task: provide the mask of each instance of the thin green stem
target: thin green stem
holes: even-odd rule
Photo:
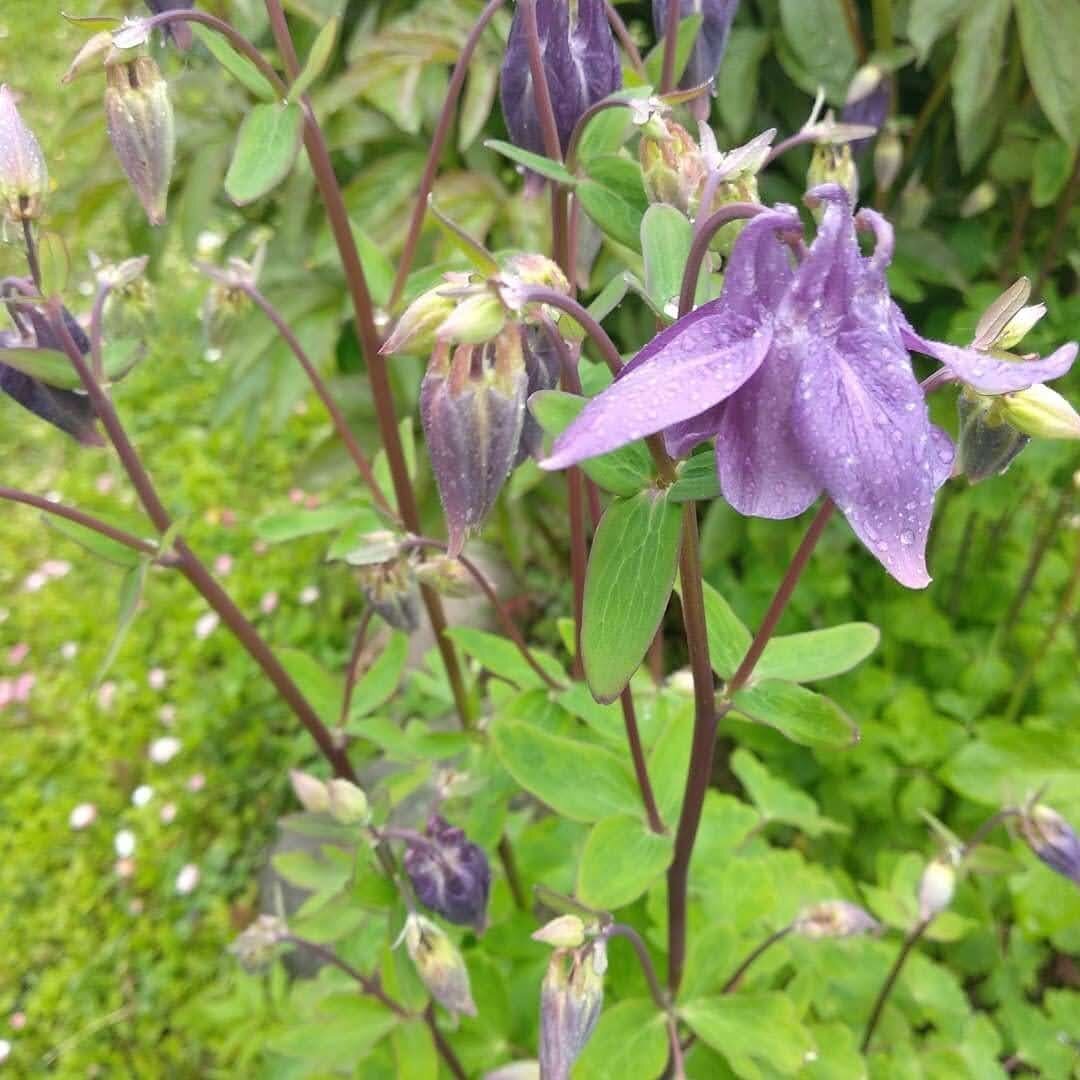
[[[875,49],[880,52],[886,52],[892,48],[894,43],[892,0],[872,0],[873,26]]]
[[[787,937],[794,929],[793,924],[788,924],[771,934],[748,954],[725,983],[720,991],[723,995],[734,991],[747,971],[756,961],[760,957],[775,944]]]
[[[497,853],[504,872],[511,895],[518,910],[523,911],[528,910],[528,901],[526,892],[523,886],[511,843],[508,836],[504,833],[500,838],[497,845]]]
[[[1075,150],[1073,168],[1069,181],[1056,209],[1054,223],[1049,242],[1046,244],[1035,287],[1036,292],[1040,292],[1046,278],[1053,268],[1061,240],[1067,234],[1070,215],[1080,191],[1080,150]]]
[[[559,290],[538,286],[527,286],[516,292],[515,299],[522,304],[541,304],[556,308],[571,316],[582,328],[598,347],[612,374],[616,375],[622,370],[623,364],[619,351],[607,333],[595,318],[577,301]]]
[[[22,224],[25,250],[28,268],[35,286],[40,293],[42,287],[42,279],[35,238],[33,232],[33,225],[29,218],[23,217]]]
[[[931,916],[918,922],[905,939],[899,952],[874,1003],[860,1047],[861,1053],[866,1054],[882,1012],[909,955],[935,917]]]
[[[350,715],[352,699],[357,679],[357,675],[367,631],[372,617],[373,609],[366,608],[358,624],[345,674],[345,681],[339,718],[339,730],[344,731]]]
[[[664,825],[657,806],[648,770],[643,746],[637,722],[632,693],[628,685],[620,694],[620,703],[623,711],[624,725],[631,754],[635,775],[641,795],[649,827],[654,834],[661,835],[665,832]]]
[[[862,32],[855,0],[838,0],[842,7],[846,25],[859,62],[864,63],[867,56],[867,47]]]
[[[658,1009],[667,1012],[671,1006],[670,998],[662,987],[650,954],[644,941],[638,932],[631,926],[621,923],[613,923],[606,928],[605,933],[607,937],[621,937],[630,943],[638,959],[654,1002]]]
[[[332,949],[291,933],[285,936],[284,940],[309,952],[342,971],[355,981],[364,993],[376,999],[398,1016],[404,1018],[410,1018],[412,1014],[403,1006],[385,993],[378,978],[366,975],[341,958]]]

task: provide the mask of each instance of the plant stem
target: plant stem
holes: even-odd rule
[[[745,973],[759,957],[775,944],[785,938],[794,929],[793,925],[788,924],[770,935],[750,952],[725,983],[720,993],[725,994],[733,992],[737,987]]]
[[[562,162],[562,151],[549,87],[544,66],[542,48],[539,34],[536,11],[536,0],[519,0],[518,10],[524,22],[528,52],[528,60],[533,87],[533,92],[546,156],[557,162]]]
[[[774,633],[801,576],[835,508],[831,499],[826,498],[817,511],[776,590],[761,624],[744,657],[725,689],[725,694],[729,696],[739,690],[750,679],[757,663]]]
[[[497,853],[504,872],[511,895],[518,910],[524,911],[528,910],[527,894],[522,884],[512,846],[505,832],[500,838],[497,845]]]
[[[928,927],[933,920],[933,915],[919,921],[905,939],[873,1006],[860,1047],[861,1053],[866,1054],[881,1014],[910,952],[922,937]]]
[[[353,306],[359,335],[365,358],[381,436],[388,463],[399,512],[406,528],[415,533],[422,532],[413,489],[400,437],[385,359],[379,352],[381,344],[375,322],[373,305],[342,194],[321,128],[306,95],[301,99],[304,110],[304,141],[307,154],[338,250]],[[474,725],[468,695],[454,648],[445,633],[447,624],[440,596],[426,585],[421,593],[444,665],[462,726],[467,729]],[[266,0],[266,7],[274,36],[291,80],[298,74],[299,64],[280,0]]]
[[[401,298],[415,255],[428,205],[428,198],[433,188],[441,155],[453,123],[455,111],[472,57],[489,22],[505,0],[489,0],[467,37],[448,84],[446,96],[432,139],[390,297],[389,308],[394,309]]]
[[[839,0],[842,7],[846,25],[860,64],[865,62],[867,55],[867,48],[860,26],[858,14],[854,0]]]
[[[325,382],[293,331],[273,304],[253,284],[244,284],[240,288],[263,312],[271,322],[303,368],[312,386],[330,417],[335,431],[344,444],[361,477],[367,485],[377,506],[393,520],[397,520],[397,514],[384,495],[373,473],[369,462]]]
[[[468,1075],[454,1051],[437,1025],[433,1003],[429,1004],[423,1016],[431,1033],[437,1049],[456,1080],[468,1080]]]
[[[640,935],[633,927],[622,923],[613,923],[606,928],[605,933],[607,937],[620,937],[628,941],[634,949],[649,987],[650,993],[658,1009],[667,1012],[670,1008],[670,999],[662,987],[647,947]]]
[[[22,222],[25,250],[29,272],[36,288],[40,292],[42,288],[42,282],[40,266],[35,239],[33,233],[33,226],[31,221],[24,217]]]
[[[174,544],[178,568],[204,597],[256,662],[311,735],[337,774],[355,782],[356,776],[344,748],[338,744],[311,705],[262,638],[182,538],[177,537]],[[161,500],[147,471],[129,438],[110,399],[100,387],[66,326],[59,301],[54,300],[49,303],[49,314],[59,341],[72,362],[146,513],[160,534],[168,534],[173,526],[172,519]]]
[[[916,149],[930,122],[938,109],[945,100],[949,90],[952,66],[951,60],[942,70],[929,95],[916,118],[905,152],[905,159],[909,164],[914,158]]]
[[[732,221],[754,217],[766,209],[760,204],[736,202],[722,207],[707,217],[702,224],[696,225],[693,240],[684,270],[680,291],[678,312],[680,319],[693,309],[701,267],[713,237],[720,228]]]
[[[632,693],[628,685],[623,690],[620,696],[625,728],[635,774],[645,810],[649,827],[652,832],[659,835],[664,834],[665,830],[657,805],[649,776],[643,747],[637,722]]]
[[[345,674],[345,682],[339,719],[339,730],[344,731],[349,717],[354,689],[357,681],[357,672],[367,631],[371,620],[373,609],[369,608],[365,609],[357,627],[350,656]]]
[[[408,1018],[412,1016],[407,1009],[386,994],[377,978],[366,975],[342,959],[330,948],[290,933],[284,937],[285,941],[305,949],[324,961],[336,967],[358,983],[364,993],[375,998],[399,1017]]]
[[[613,32],[626,54],[632,68],[642,79],[646,81],[646,71],[642,57],[624,21],[610,0],[604,0],[607,17]]]
[[[603,328],[581,304],[573,298],[558,290],[539,286],[527,286],[515,292],[515,301],[524,304],[542,304],[556,308],[571,316],[593,340],[612,373],[616,376],[622,369],[623,365],[621,357],[617,348]],[[580,393],[580,388],[576,391],[569,387],[570,392]]]
[[[1052,270],[1060,242],[1067,230],[1070,213],[1080,191],[1080,149],[1074,152],[1073,168],[1069,181],[1056,209],[1053,230],[1044,252],[1035,286],[1036,292],[1041,291],[1045,279]]]
[[[551,676],[534,657],[524,637],[499,597],[494,587],[477,564],[462,554],[455,558],[471,576],[489,601],[504,632],[511,640],[529,666],[552,691],[561,692],[567,688]],[[411,537],[402,544],[403,549],[424,549],[435,550],[446,553],[448,549],[447,543],[424,537]]]
[[[892,0],[872,0],[872,8],[875,49],[881,52],[886,52],[894,46]]]
[[[677,49],[678,31],[681,15],[681,0],[668,0],[664,30],[664,45],[661,75],[660,94],[670,93],[675,87],[675,69]]]
[[[159,565],[171,565],[169,556],[162,552],[159,546],[109,524],[85,512],[18,489],[0,487],[0,499],[26,504],[49,514],[64,518],[110,539],[141,554],[153,558]]]

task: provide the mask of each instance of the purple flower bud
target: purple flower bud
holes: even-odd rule
[[[880,130],[888,117],[891,103],[891,82],[889,76],[875,65],[868,64],[858,71],[852,81],[840,119],[841,124],[866,125]],[[873,135],[854,141],[850,144],[852,151],[860,157],[870,146]]]
[[[796,933],[811,939],[838,938],[877,932],[881,926],[871,915],[858,905],[842,900],[832,900],[811,905],[801,910],[792,925]]]
[[[368,603],[391,627],[411,634],[419,627],[419,607],[416,582],[412,564],[408,558],[398,558],[386,562],[366,564],[358,567],[357,573],[361,588]]]
[[[141,55],[132,61],[108,65],[105,105],[109,138],[132,187],[143,206],[152,225],[161,225],[164,221],[175,148],[175,135],[173,113],[167,86],[154,60]]]
[[[621,87],[621,71],[617,47],[607,17],[603,0],[535,0],[536,17],[544,68],[552,102],[561,150],[565,153],[573,129],[586,110]],[[515,145],[538,154],[546,154],[529,64],[528,36],[522,12],[522,5],[518,3],[514,14],[500,80],[500,100],[508,131]]]
[[[534,326],[523,327],[523,348],[525,369],[527,377],[526,399],[538,391],[554,389],[558,383],[560,371],[558,348],[553,336],[559,332],[553,328],[542,325]],[[535,417],[526,408],[519,444],[512,468],[516,467],[529,457],[539,458],[542,450],[543,432]]]
[[[404,866],[418,898],[426,906],[456,925],[470,925],[481,933],[486,923],[486,911],[491,879],[490,867],[482,849],[468,840],[462,830],[451,825],[438,815],[432,815],[424,834],[425,842],[411,841],[407,844],[404,856]]]
[[[528,382],[520,326],[509,323],[494,340],[482,345],[462,345],[453,350],[443,342],[436,347],[421,387],[420,404],[421,418],[441,500],[449,527],[449,553],[453,558],[460,553],[469,530],[480,525],[489,512],[515,461],[523,427]]]
[[[192,46],[192,32],[190,27],[186,22],[177,21],[168,25],[165,31],[166,37],[171,39],[179,48],[186,50]],[[194,8],[193,0],[146,0],[147,7],[155,14],[173,10],[189,10]]]
[[[719,70],[727,44],[731,26],[739,7],[739,0],[680,0],[680,19],[693,14],[702,14],[703,21],[679,85],[684,88],[699,86],[713,79]],[[653,23],[658,36],[663,36],[665,31],[669,0],[653,0]]]
[[[5,85],[0,85],[0,212],[12,222],[39,218],[48,188],[48,175],[43,153],[37,139],[23,121],[16,106],[14,93]]]
[[[1047,806],[1035,805],[1026,809],[1020,817],[1020,830],[1027,844],[1038,858],[1056,872],[1080,885],[1080,838],[1064,818]]]
[[[540,1035],[539,1048],[540,1074],[546,1080],[568,1080],[571,1068],[586,1044],[599,1018],[603,1002],[603,971],[606,959],[603,955],[604,942],[593,942],[573,951],[557,949],[552,955],[541,989]]]

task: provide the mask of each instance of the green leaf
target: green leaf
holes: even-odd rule
[[[664,1015],[650,999],[630,997],[604,1009],[594,1031],[571,1071],[572,1080],[626,1080],[629,1076],[639,1080],[654,1080],[663,1072],[668,1053],[667,1025]]]
[[[739,713],[753,721],[772,727],[792,741],[802,745],[823,749],[848,749],[859,740],[859,730],[833,700],[791,682],[774,679],[768,679],[737,692],[733,698],[734,709]]]
[[[705,609],[710,658],[713,669],[723,678],[728,679],[734,674],[750,646],[752,639],[751,633],[741,621],[721,594],[707,582],[703,582]]]
[[[1080,5],[1058,0],[1016,0],[1015,4],[1025,65],[1036,96],[1050,123],[1069,147],[1075,149],[1080,141],[1080,68],[1077,63],[1077,44],[1080,40]]]
[[[315,535],[347,527],[356,527],[365,532],[379,529],[383,527],[379,518],[371,508],[357,503],[332,503],[313,509],[293,509],[272,513],[260,519],[254,527],[258,538],[269,543],[280,543],[307,536]]]
[[[400,631],[394,630],[381,654],[359,680],[354,687],[349,719],[364,717],[383,705],[393,696],[403,675],[408,654],[408,635]]]
[[[643,211],[614,190],[592,179],[588,179],[580,182],[577,188],[577,195],[584,210],[596,225],[614,241],[640,253],[640,230]]]
[[[951,73],[953,107],[957,126],[957,142],[963,171],[969,171],[992,140],[999,118],[997,86],[1005,64],[1008,26],[1012,0],[980,0],[963,19],[958,34],[956,54]]]
[[[870,623],[848,623],[825,629],[777,637],[769,641],[754,670],[754,680],[776,678],[802,683],[830,678],[851,670],[869,656],[876,648],[880,640],[880,630]]]
[[[339,720],[343,689],[343,680],[338,676],[330,674],[316,661],[300,650],[294,649],[282,649],[277,652],[282,665],[310,703],[324,723],[336,727]]]
[[[587,166],[592,159],[602,156],[616,153],[627,140],[633,128],[629,107],[615,106],[596,113],[587,123],[577,145],[577,159]],[[639,90],[631,93],[624,93],[617,95],[622,98],[641,97],[643,92]]]
[[[641,800],[629,768],[620,757],[608,751],[579,740],[551,734],[526,721],[497,719],[494,727],[493,744],[499,760],[519,784],[558,813],[574,821],[595,822],[614,814],[640,815]]]
[[[717,103],[723,123],[734,142],[741,142],[749,131],[757,100],[760,66],[769,49],[770,35],[764,30],[743,26],[737,26],[732,29],[717,80]]]
[[[915,47],[920,65],[925,62],[934,43],[956,24],[971,4],[973,0],[912,0],[907,29],[909,39]]]
[[[110,563],[129,569],[138,565],[144,557],[134,550],[107,537],[96,531],[54,514],[42,513],[42,520],[47,526],[92,554]]]
[[[342,889],[329,889],[311,896],[290,919],[290,931],[307,940],[322,944],[338,941],[351,934],[371,919],[371,911],[357,900],[352,890],[343,887]]]
[[[677,302],[681,288],[683,273],[693,240],[693,229],[688,219],[675,207],[662,204],[656,204],[649,207],[642,218],[640,235],[645,271],[645,288],[653,302],[661,311],[665,311],[670,303]]]
[[[1074,152],[1059,139],[1051,137],[1040,141],[1035,149],[1032,162],[1031,198],[1033,207],[1043,208],[1054,204],[1065,187],[1071,174]]]
[[[618,697],[647,651],[668,603],[678,563],[681,534],[681,510],[660,492],[644,491],[628,499],[616,499],[606,511],[595,534],[587,565],[581,639],[586,680],[597,701],[608,702]]]
[[[699,1038],[727,1059],[737,1076],[760,1077],[762,1066],[781,1075],[796,1075],[815,1047],[813,1041],[799,1021],[795,1005],[786,995],[779,993],[757,993],[741,991],[737,994],[696,999],[680,1007],[679,1014]]]
[[[698,501],[716,498],[720,493],[715,451],[711,447],[708,451],[695,454],[678,465],[678,479],[668,490],[668,497],[674,502]]]
[[[363,229],[353,224],[352,232],[371,295],[376,304],[384,307],[389,303],[395,274],[394,266],[381,245],[377,244]]]
[[[27,348],[0,348],[0,361],[57,389],[82,389],[82,381],[67,354],[58,350]],[[133,339],[122,339],[104,345],[102,359],[106,380],[111,382],[126,374],[137,360],[140,343]]]
[[[231,162],[225,178],[225,189],[230,198],[239,205],[246,205],[266,194],[284,180],[291,170],[301,143],[304,113],[298,104],[256,104],[242,122]]]
[[[351,861],[347,856],[335,859],[318,857],[309,851],[299,850],[275,854],[271,860],[274,871],[288,882],[302,889],[317,892],[330,892],[340,890],[351,878]],[[338,849],[326,848],[319,851],[333,851]],[[338,856],[345,856],[344,852],[338,851]]]
[[[42,293],[45,297],[62,295],[66,292],[71,274],[71,256],[65,239],[58,233],[51,231],[42,231],[38,238],[38,259],[40,268]]]
[[[391,1040],[394,1057],[394,1080],[439,1080],[439,1058],[431,1031],[423,1021],[417,1020],[399,1027],[392,1033]]]
[[[834,0],[780,0],[781,23],[786,41],[801,67],[816,85],[824,86],[829,102],[842,105],[858,58],[845,20],[842,4]]]
[[[445,634],[468,655],[473,657],[490,672],[522,689],[546,686],[545,682],[526,661],[514,643],[503,636],[470,627],[452,627]],[[564,684],[568,682],[566,673],[555,659],[535,648],[531,648],[532,655],[551,678]]]
[[[648,449],[639,441],[603,455],[582,462],[581,467],[600,487],[617,495],[632,496],[651,484],[653,476],[653,464]],[[529,399],[529,409],[547,435],[557,437],[575,420],[587,403],[586,398],[556,390],[535,392]]]
[[[339,24],[339,19],[335,17],[330,19],[323,25],[315,39],[304,67],[290,88],[287,101],[297,102],[323,73],[332,56]]]
[[[238,53],[216,32],[198,23],[190,23],[193,34],[201,41],[222,67],[246,88],[257,96],[267,101],[276,101],[279,96],[267,80],[249,60]]]
[[[112,641],[95,678],[95,686],[100,686],[111,667],[137,615],[150,562],[149,558],[141,557],[137,564],[127,570],[121,583],[118,622]]]
[[[801,829],[811,836],[817,836],[829,832],[847,832],[846,828],[821,815],[814,800],[802,791],[775,777],[746,749],[740,747],[731,757],[731,768],[742,784],[750,798],[767,821],[786,823]]]
[[[677,86],[686,67],[704,19],[702,14],[691,14],[681,18],[677,31],[674,72],[674,81]],[[655,87],[659,87],[663,71],[664,43],[662,38],[645,59],[645,67],[648,80]]]
[[[267,1049],[277,1054],[311,1063],[327,1071],[346,1070],[353,1073],[372,1048],[401,1022],[398,1016],[376,1000],[349,990],[323,997],[317,1007],[317,1019],[310,1021],[290,1020],[286,1026],[266,1040]]]
[[[484,145],[489,148],[532,171],[567,187],[574,187],[577,182],[575,177],[560,163],[548,158],[517,147],[502,140],[486,140]]]
[[[668,868],[673,854],[673,838],[669,835],[660,835],[650,832],[640,813],[634,816],[620,815],[604,819],[595,825],[589,834],[579,861],[576,891],[577,898],[587,905],[604,910],[614,910],[631,903],[644,893]]]

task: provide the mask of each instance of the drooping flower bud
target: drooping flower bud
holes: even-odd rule
[[[992,181],[987,180],[978,184],[966,197],[960,205],[959,212],[961,217],[967,219],[984,213],[994,206],[998,198],[998,189]]]
[[[230,257],[224,268],[205,263],[196,263],[197,268],[211,279],[211,285],[204,298],[201,310],[201,320],[205,342],[208,348],[221,348],[226,344],[241,318],[252,306],[249,290],[256,286],[258,270],[257,264],[237,257]],[[257,255],[256,262],[261,261]]]
[[[166,25],[166,37],[171,39],[179,48],[186,50],[190,48],[192,43],[192,32],[190,26],[185,22],[177,21]],[[147,7],[155,14],[173,10],[188,10],[194,7],[192,0],[146,0]]]
[[[342,778],[332,778],[326,785],[328,796],[328,809],[332,817],[341,824],[348,825],[360,824],[365,826],[370,820],[370,810],[368,800],[364,791],[349,781]]]
[[[306,811],[317,813],[327,812],[330,808],[330,794],[327,784],[310,774],[297,770],[290,770],[290,781],[297,799]]]
[[[959,419],[959,430],[957,442],[957,468],[972,484],[1003,473],[1029,442],[1030,438],[1005,421],[994,398],[986,397],[966,389],[958,395],[957,404]]]
[[[939,914],[947,908],[951,902],[954,894],[956,881],[956,872],[951,859],[938,857],[930,861],[925,868],[918,887],[918,897],[920,920],[926,921]]]
[[[469,841],[462,830],[451,825],[438,815],[432,815],[425,830],[423,842],[407,842],[403,863],[418,899],[427,907],[455,924],[473,926],[479,933],[484,930],[491,875],[488,861],[482,849]]]
[[[874,148],[873,167],[875,184],[880,191],[885,192],[891,189],[899,173],[903,163],[903,145],[899,133],[889,124],[880,134]]]
[[[175,148],[174,118],[167,85],[154,60],[145,55],[133,59],[108,65],[105,105],[109,137],[117,156],[152,225],[161,225],[164,221]]]
[[[514,463],[523,427],[528,382],[520,326],[511,322],[491,341],[482,345],[462,345],[453,350],[443,342],[436,347],[421,387],[420,406],[422,422],[440,496],[449,527],[449,555],[459,555],[469,531],[483,523]]]
[[[246,971],[254,973],[264,969],[273,959],[277,951],[277,946],[288,937],[288,929],[286,923],[278,917],[270,914],[262,914],[255,919],[237,938],[228,948],[229,952],[235,956]]]
[[[1035,804],[1025,808],[1020,817],[1020,830],[1024,839],[1036,856],[1053,870],[1080,885],[1080,838],[1065,819],[1055,811],[1041,804]]]
[[[421,584],[432,588],[444,596],[458,598],[473,595],[477,589],[476,582],[459,560],[441,555],[423,561],[416,569],[416,577]]]
[[[1073,440],[1080,439],[1080,415],[1062,395],[1043,384],[1035,384],[1027,389],[1003,395],[998,399],[1004,419],[1015,428],[1027,435],[1040,438]]]
[[[871,915],[858,905],[842,900],[831,900],[811,905],[801,910],[792,924],[795,932],[810,939],[839,938],[861,934],[876,933],[881,926]]]
[[[0,85],[0,211],[7,220],[14,222],[37,219],[41,214],[48,187],[48,174],[43,153],[37,140],[20,116],[13,92],[5,85]]]
[[[577,948],[584,944],[586,939],[585,932],[585,925],[579,916],[572,914],[564,914],[553,919],[531,935],[532,939],[538,942],[559,948]]]
[[[677,123],[654,116],[644,127],[638,148],[644,186],[650,203],[661,203],[673,206],[690,217],[695,213],[707,170],[700,148],[688,131]]]
[[[527,377],[526,400],[535,393],[556,388],[559,379],[560,367],[558,348],[555,337],[559,332],[555,327],[542,325],[524,325],[522,339],[525,369]],[[535,417],[526,408],[518,448],[512,468],[522,463],[527,457],[540,458],[543,444],[543,431]]]
[[[552,955],[541,989],[539,1056],[541,1076],[546,1080],[568,1080],[571,1068],[586,1044],[599,1018],[603,1002],[603,971],[607,964],[602,942],[594,942],[572,951],[557,949]]]
[[[357,576],[366,600],[377,613],[392,627],[411,634],[419,625],[419,604],[416,580],[411,561],[407,556],[383,562],[372,562],[358,567]]]
[[[891,99],[891,82],[888,74],[872,62],[860,68],[852,79],[840,118],[841,123],[867,126],[879,130],[883,127],[889,114]],[[855,140],[850,144],[854,155],[861,155],[869,148],[872,136]]]
[[[858,202],[859,177],[850,143],[836,143],[828,141],[823,141],[816,144],[813,150],[807,174],[807,185],[808,189],[827,183],[837,183],[847,192],[853,206]]]
[[[413,913],[408,916],[403,933],[407,950],[421,980],[436,1001],[451,1013],[475,1016],[477,1012],[471,993],[468,971],[461,954],[446,934],[435,923],[421,915]]]
[[[573,128],[588,108],[621,87],[621,71],[617,47],[601,0],[531,0],[534,4],[544,70],[550,92],[561,151],[565,154]],[[515,8],[500,79],[500,99],[507,128],[514,144],[533,153],[546,154],[529,62],[529,44],[522,3]]]
[[[407,307],[380,350],[383,355],[410,353],[421,355],[430,352],[437,340],[437,331],[452,314],[456,306],[454,298],[446,294],[444,286],[438,286],[423,293]]]
[[[1045,302],[1032,305],[1025,305],[1008,321],[994,342],[994,347],[1005,350],[1010,350],[1016,347],[1030,331],[1047,314],[1047,308]]]
[[[739,6],[739,0],[680,0],[680,19],[699,13],[703,20],[679,84],[683,88],[690,88],[704,84],[715,78],[725,53],[731,27]],[[666,30],[669,2],[665,0],[653,0],[653,24],[658,37],[662,37]]]
[[[453,308],[450,314],[440,325],[436,333],[437,340],[466,345],[482,344],[496,337],[504,327],[507,317],[507,312],[500,298],[494,291],[484,289],[465,298]]]

